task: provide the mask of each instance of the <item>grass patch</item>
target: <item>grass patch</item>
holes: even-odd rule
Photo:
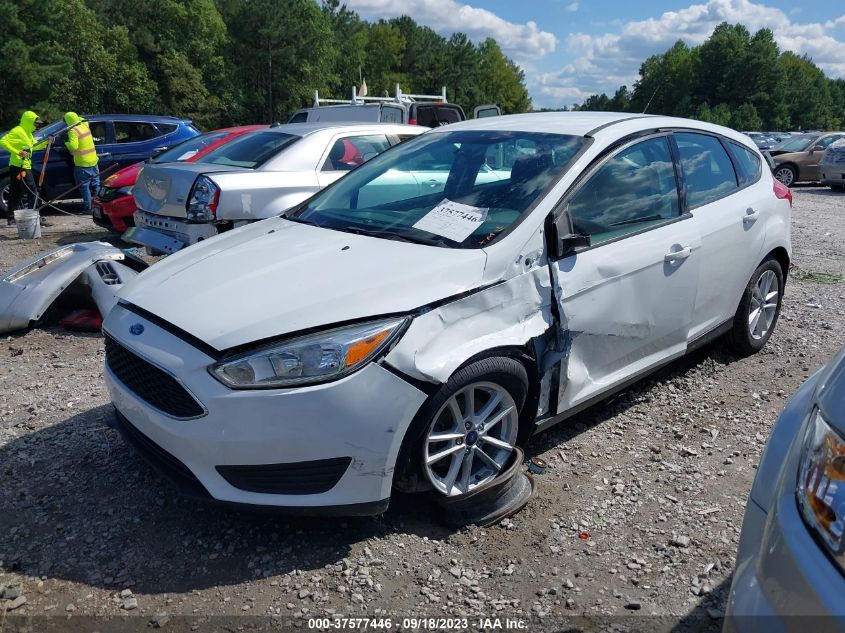
[[[796,268],[791,271],[791,276],[797,279],[817,283],[833,285],[845,282],[845,278],[842,274],[819,271],[810,271]]]

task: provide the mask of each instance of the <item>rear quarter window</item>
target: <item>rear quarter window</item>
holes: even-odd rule
[[[731,193],[737,189],[737,177],[731,160],[718,138],[704,134],[690,133],[675,133],[675,139],[679,148],[680,159],[687,187],[687,199],[689,207],[698,207],[714,201]]]
[[[760,177],[762,164],[758,155],[749,149],[733,142],[728,141],[727,145],[734,162],[737,172],[738,181],[740,186],[745,186],[757,181]]]
[[[161,134],[164,135],[169,134],[175,132],[178,128],[177,124],[165,123],[157,123],[156,126]]]

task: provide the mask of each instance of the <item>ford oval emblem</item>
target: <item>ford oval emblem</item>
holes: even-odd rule
[[[133,335],[137,335],[135,336],[142,334],[144,331],[144,327],[143,325],[139,323],[134,323],[136,324],[131,325],[129,329],[129,332]]]

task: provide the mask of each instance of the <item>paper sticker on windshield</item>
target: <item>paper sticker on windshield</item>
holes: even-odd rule
[[[488,212],[488,208],[480,208],[455,202],[444,198],[440,203],[413,225],[413,227],[422,230],[447,238],[456,242],[462,242],[481,226],[486,219]]]
[[[198,150],[189,150],[184,153],[177,158],[177,162],[180,161],[185,161],[195,156],[198,152]]]

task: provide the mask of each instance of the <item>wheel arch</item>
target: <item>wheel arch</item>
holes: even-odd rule
[[[477,353],[463,361],[449,376],[447,380],[436,384],[429,394],[425,402],[419,409],[410,424],[401,442],[394,467],[393,487],[403,492],[421,492],[429,489],[427,483],[411,468],[413,446],[425,430],[428,414],[427,405],[442,387],[454,376],[463,369],[479,361],[490,358],[507,358],[517,361],[525,368],[528,378],[528,391],[520,415],[517,445],[523,447],[531,436],[534,429],[533,421],[536,416],[540,392],[540,384],[539,367],[534,349],[533,339],[524,345],[506,345],[490,348]]]
[[[784,283],[786,282],[788,275],[789,268],[791,260],[788,252],[786,248],[782,246],[778,246],[773,249],[761,260],[760,264],[770,259],[773,259],[779,263],[783,276]]]

